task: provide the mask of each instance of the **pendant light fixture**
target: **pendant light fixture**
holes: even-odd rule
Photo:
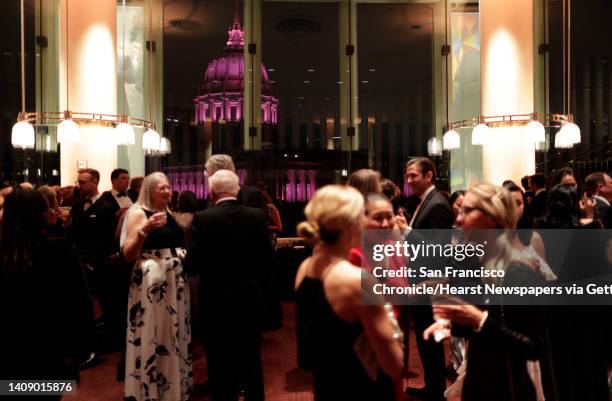
[[[24,0],[21,0],[20,5],[20,12],[21,24],[20,28],[21,48],[21,99],[22,103],[21,112],[19,113],[17,122],[12,126],[11,142],[14,147],[22,148],[25,152],[25,149],[32,149],[35,145],[35,133],[32,124],[28,121],[25,109],[25,55],[24,32]]]
[[[451,108],[450,93],[452,89],[452,85],[450,84],[449,63],[450,52],[446,56],[445,62],[446,72],[445,70],[446,84],[446,101],[447,123],[447,130],[443,136],[443,150],[450,150],[460,148],[461,142],[460,136],[458,132],[451,128]],[[444,7],[445,5],[445,48],[450,50],[449,43],[449,14],[448,1],[445,0]]]
[[[152,67],[155,60],[153,53],[154,50],[153,39],[147,43],[147,48],[149,52],[149,98],[149,120],[153,122],[151,125],[143,135],[142,146],[146,155],[153,156],[158,155],[163,156],[169,153],[169,150],[166,154],[162,149],[162,145],[166,140],[168,149],[170,147],[168,139],[162,138],[155,128],[155,122],[153,116],[153,97],[155,90],[153,75],[153,69]],[[150,12],[149,15],[149,37],[152,38],[152,17]]]
[[[129,122],[127,114],[125,112],[125,78],[126,74],[125,65],[125,35],[126,37],[125,22],[126,15],[125,8],[125,0],[123,0],[122,5],[122,88],[121,92],[122,96],[122,114],[119,115],[120,123],[115,127],[117,145],[131,145],[135,144],[135,132],[133,126]]]
[[[535,144],[545,141],[545,127],[539,121],[535,120],[531,120],[525,127],[527,135],[530,141],[531,141]]]
[[[571,0],[564,0],[562,5],[563,7],[563,22],[564,26],[563,35],[563,49],[564,95],[564,103],[565,113],[569,115],[571,108]],[[568,148],[581,142],[581,135],[579,127],[573,123],[572,119],[568,119],[568,121],[562,124],[561,128],[555,136],[555,147],[560,148]]]
[[[65,22],[65,28],[66,36],[65,34],[66,57],[66,109],[64,112],[64,119],[57,125],[57,142],[61,144],[69,142],[74,143],[79,142],[80,138],[80,134],[78,126],[73,120],[69,105],[69,44],[68,34],[69,30],[69,19],[68,6],[69,0],[65,0],[66,7],[65,8],[66,15]]]
[[[427,147],[429,156],[438,156],[442,155],[443,147],[443,145],[440,139],[434,136],[428,140]]]
[[[472,145],[482,145],[486,144],[489,140],[489,136],[491,135],[490,129],[484,122],[483,116],[478,117],[479,124],[474,127],[472,131],[471,138]]]

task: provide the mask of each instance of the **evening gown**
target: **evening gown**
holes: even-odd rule
[[[188,400],[193,384],[191,350],[191,329],[188,285],[183,273],[182,261],[185,255],[183,247],[184,231],[168,212],[166,225],[149,233],[143,244],[141,254],[133,268],[129,295],[126,358],[125,399],[131,401],[169,401]],[[145,210],[148,219],[154,213]]]
[[[341,400],[383,401],[395,399],[392,380],[378,368],[376,380],[372,380],[358,357],[354,347],[356,342],[363,333],[362,322],[347,322],[338,317],[333,311],[326,297],[322,280],[305,277],[296,292],[296,312],[300,366],[312,371],[314,382],[314,401]]]

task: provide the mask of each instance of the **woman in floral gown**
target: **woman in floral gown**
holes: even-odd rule
[[[125,222],[121,238],[123,254],[128,261],[134,261],[128,305],[128,322],[126,356],[125,399],[132,401],[179,401],[187,400],[193,384],[189,303],[189,293],[183,273],[182,261],[185,254],[183,248],[183,231],[167,209],[171,194],[167,179],[163,173],[155,172],[144,179],[138,200],[131,208]]]

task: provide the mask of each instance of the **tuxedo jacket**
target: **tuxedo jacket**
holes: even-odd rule
[[[187,257],[185,261],[185,268],[188,274],[200,274],[199,291],[200,313],[203,322],[224,322],[230,326],[260,324],[263,316],[263,293],[268,282],[272,263],[272,247],[267,227],[266,216],[263,210],[242,205],[237,200],[228,200],[206,210],[196,213],[191,224]]]
[[[115,235],[117,227],[119,220],[116,214],[121,208],[115,197],[113,195],[111,191],[105,191],[101,196],[99,200],[103,200],[107,203],[109,208],[108,212],[112,217],[112,229],[111,227],[113,243],[114,241],[113,251],[116,252],[119,250],[119,242],[115,239]]]
[[[83,211],[83,200],[79,200],[74,203],[72,209],[72,223],[70,229],[70,233],[79,253],[85,264],[89,264],[94,268],[103,264],[106,258],[114,252],[114,214],[112,204],[100,197],[97,201],[90,206],[87,210]]]
[[[120,209],[120,205],[117,202],[111,191],[106,191],[104,192],[103,192],[99,200],[103,200],[107,202],[109,207],[112,211],[114,213],[115,213]]]

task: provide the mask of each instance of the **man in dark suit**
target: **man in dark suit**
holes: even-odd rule
[[[453,213],[447,200],[434,186],[436,175],[435,167],[429,159],[422,157],[409,160],[406,164],[406,178],[412,192],[421,199],[408,225],[414,230],[433,229],[442,230],[451,229],[453,221]],[[420,389],[414,388],[408,388],[407,393],[412,396],[425,400],[438,401],[444,400],[445,380],[445,364],[443,344],[432,341],[434,340],[424,341],[423,336],[423,331],[433,323],[432,307],[428,305],[417,305],[412,308],[417,344],[424,369],[425,387]],[[406,240],[411,241],[409,233]]]
[[[585,189],[588,196],[594,198],[597,215],[595,216],[598,217],[606,229],[612,228],[612,213],[611,209],[612,195],[612,179],[608,174],[601,172],[595,172],[586,177],[585,182]]]
[[[238,176],[230,170],[219,170],[208,179],[214,206],[196,214],[190,229],[190,242],[185,266],[188,273],[200,273],[199,292],[200,314],[212,399],[225,401],[238,400],[240,388],[244,388],[246,400],[264,400],[264,391],[260,349],[260,331],[263,315],[263,298],[262,294],[272,261],[272,249],[268,234],[265,211],[241,205],[236,198],[240,189]]]
[[[547,208],[547,204],[548,196],[545,188],[546,186],[546,180],[545,176],[541,173],[536,173],[530,177],[529,181],[529,185],[531,190],[534,194],[534,198],[530,208],[533,219],[542,217],[545,215]]]
[[[116,235],[117,227],[123,216],[133,203],[127,193],[130,182],[129,172],[121,167],[111,171],[111,179],[112,189],[103,193],[100,198],[109,205],[109,213],[112,217],[112,228],[108,234],[112,237],[107,239],[113,246],[108,248],[109,253],[105,259],[103,271],[100,276],[103,283],[102,297],[104,312],[104,322],[108,331],[109,346],[114,350],[124,350],[126,339],[126,326],[125,311],[127,310],[131,270],[131,265],[120,256],[119,247],[119,242]],[[120,362],[117,377],[124,377],[124,363]]]
[[[83,262],[88,283],[93,297],[101,302],[103,310],[106,302],[104,279],[104,267],[106,259],[113,249],[113,243],[112,232],[113,228],[112,221],[113,216],[110,204],[101,198],[98,189],[100,174],[96,169],[80,169],[78,177],[77,187],[75,190],[78,194],[71,210],[72,221],[69,233]],[[89,356],[84,356],[82,363],[86,365],[95,361],[96,356],[92,351]],[[94,335],[92,331],[90,342],[90,350],[93,351]]]

